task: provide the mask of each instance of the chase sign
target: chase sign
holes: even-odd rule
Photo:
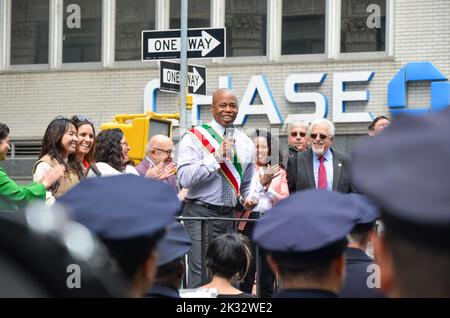
[[[390,82],[388,86],[388,106],[392,114],[395,115],[399,113],[420,114],[430,111],[438,111],[450,106],[450,83],[446,82],[447,78],[439,71],[435,67],[431,62],[416,62],[414,63],[409,63],[403,66]],[[407,106],[407,86],[409,82],[413,82],[416,81],[431,81],[431,98],[430,105],[420,109],[409,109]]]
[[[319,92],[309,92],[303,89],[304,85],[316,84],[319,88],[329,77],[327,73],[308,73],[304,74],[291,74],[284,81],[284,97],[287,102],[298,105],[308,103],[313,105],[313,111],[305,114],[288,113],[285,119],[281,115],[275,98],[264,75],[253,75],[249,81],[239,104],[239,113],[235,121],[235,125],[244,125],[248,116],[266,115],[271,125],[300,120],[310,122],[317,118],[327,118],[329,110],[328,97]],[[425,112],[442,110],[450,105],[450,84],[445,76],[430,62],[417,62],[404,65],[388,84],[387,91],[387,106],[393,115],[404,112],[415,114],[420,114]],[[361,102],[365,104],[369,102],[370,95],[368,90],[347,90],[346,86],[350,83],[370,83],[376,72],[371,71],[360,71],[356,72],[337,72],[333,74],[332,83],[332,117],[334,123],[366,123],[372,121],[373,117],[371,113],[363,111],[363,105],[358,106],[360,111],[350,110],[345,106],[350,102]],[[431,98],[430,105],[425,106],[421,109],[413,108],[408,108],[407,97],[408,83],[416,81],[431,81]],[[156,100],[156,94],[159,89],[159,80],[152,80],[147,83],[144,92],[144,112],[151,110],[157,113]],[[192,121],[194,125],[200,123],[200,105],[211,105],[213,96],[193,95]],[[232,89],[232,76],[219,76],[218,88],[227,88]],[[254,103],[258,95],[260,103]]]

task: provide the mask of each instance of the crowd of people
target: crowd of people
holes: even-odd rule
[[[375,118],[368,128],[368,138],[356,146],[351,160],[333,149],[335,127],[331,121],[321,118],[308,123],[292,121],[287,128],[288,153],[282,154],[278,137],[261,128],[248,135],[233,126],[239,110],[236,94],[227,89],[218,89],[213,95],[210,122],[190,129],[181,138],[175,163],[173,142],[168,136],[156,135],[148,141],[145,158],[136,166],[128,157],[129,146],[121,129],[108,129],[96,134],[93,122],[84,116],[59,117],[50,122],[43,136],[40,156],[32,170],[33,182],[25,186],[17,185],[0,167],[0,195],[10,200],[12,206],[21,207],[34,200],[44,201],[49,206],[63,204],[74,220],[84,225],[102,240],[129,283],[125,294],[129,296],[164,297],[178,298],[185,271],[188,277],[183,288],[216,289],[218,297],[237,298],[256,297],[255,286],[259,288],[258,296],[290,298],[317,297],[387,297],[450,296],[450,283],[446,270],[450,264],[449,241],[450,221],[448,188],[450,177],[446,162],[450,157],[449,143],[436,143],[449,132],[450,111],[413,118],[404,116],[391,121],[386,115]],[[0,160],[5,160],[9,147],[9,127],[0,123]],[[197,218],[210,218],[205,229]],[[125,197],[121,191],[126,187],[132,195]],[[172,219],[177,215],[185,217],[181,223]],[[418,151],[417,143],[426,148]],[[184,264],[186,253],[188,264]]]

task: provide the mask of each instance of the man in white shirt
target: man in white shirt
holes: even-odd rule
[[[195,127],[183,136],[179,144],[178,169],[178,177],[181,187],[190,189],[187,194],[183,211],[183,217],[224,217],[231,218],[235,217],[235,207],[239,199],[251,208],[257,203],[247,199],[254,170],[255,149],[253,143],[247,135],[234,128],[233,123],[238,113],[238,105],[236,96],[229,89],[219,89],[213,95],[213,101],[211,109],[213,120],[207,124]],[[197,221],[185,221],[186,228],[191,236],[193,242],[189,257],[189,277],[188,288],[197,287],[204,283],[206,268],[201,267],[201,223]],[[208,236],[210,240],[216,236],[234,230],[232,222],[216,221],[209,224]]]

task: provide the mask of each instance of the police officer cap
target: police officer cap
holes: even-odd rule
[[[134,175],[127,174],[125,175],[96,178],[88,178],[83,180],[64,195],[57,201],[65,206],[73,219],[82,224],[103,239],[116,241],[147,237],[149,238],[162,231],[169,225],[180,207],[179,201],[177,196],[170,186],[162,182]]]
[[[191,245],[191,239],[184,227],[181,223],[177,222],[173,222],[168,228],[168,232],[158,245],[159,258],[158,261],[158,266],[164,265],[169,263],[181,257],[187,253],[190,249]]]
[[[374,222],[380,218],[380,210],[373,200],[364,195],[355,193],[351,193],[347,195],[353,200],[356,205],[358,205],[359,217],[357,224],[369,224]]]
[[[378,136],[357,146],[353,154],[352,167],[353,182],[358,191],[366,194],[375,200],[382,210],[384,220],[388,219],[398,225],[395,229],[400,231],[407,230],[409,237],[420,239],[425,238],[448,244],[450,240],[450,197],[449,193],[450,185],[450,144],[448,140],[450,133],[450,109],[441,112],[419,116],[398,116],[393,122],[391,126]],[[428,233],[421,230],[418,236],[418,225],[429,229]]]
[[[359,218],[359,208],[349,196],[339,193],[320,190],[308,190],[295,193],[281,201],[270,210],[265,217],[258,222],[255,227],[253,238],[257,245],[270,252],[274,258],[285,266],[291,265],[295,267],[306,266],[311,262],[332,260],[342,254],[347,244],[346,236],[351,230]]]

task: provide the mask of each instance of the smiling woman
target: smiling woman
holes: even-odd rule
[[[63,194],[80,181],[83,175],[83,170],[78,160],[76,159],[75,154],[78,140],[76,127],[74,122],[69,119],[59,117],[50,122],[44,135],[41,148],[40,158],[35,164],[33,168],[33,181],[37,181],[41,180],[46,172],[51,169],[60,165],[64,166],[65,170],[64,176],[53,186],[46,193],[46,204],[53,204],[55,199]]]
[[[0,166],[0,197],[3,197],[13,202],[13,204],[6,206],[0,202],[0,209],[14,209],[18,205],[28,202],[35,199],[45,199],[45,190],[48,188],[60,178],[63,172],[62,167],[55,169],[44,175],[43,179],[38,183],[31,183],[26,186],[22,186],[18,185],[8,176],[4,170]],[[7,154],[10,149],[9,140],[9,128],[6,124],[0,123],[0,161],[5,160]]]
[[[94,126],[93,121],[86,117],[81,115],[75,115],[70,119],[74,122],[77,129],[78,141],[75,153],[76,158],[78,159],[84,169],[84,175],[86,176],[91,164],[94,159],[95,141],[95,130]]]

